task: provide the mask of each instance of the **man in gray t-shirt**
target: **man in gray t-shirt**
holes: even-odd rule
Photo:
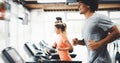
[[[73,39],[73,44],[75,45],[77,44],[82,45],[86,45],[86,46],[88,50],[88,55],[89,55],[88,59],[88,63],[112,63],[107,49],[107,44],[113,41],[119,37],[120,37],[120,35],[119,31],[115,25],[111,21],[107,16],[100,14],[94,12],[98,9],[98,1],[96,0],[79,0],[79,7],[78,7],[80,11],[80,14],[84,14],[85,18],[86,18],[84,24],[82,31],[83,40],[78,40],[77,38]]]

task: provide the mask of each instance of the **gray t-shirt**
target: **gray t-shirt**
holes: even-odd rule
[[[88,50],[88,55],[89,55],[88,59],[88,63],[112,63],[107,49],[107,45],[108,44],[104,45],[96,50],[92,51],[88,48],[89,40],[93,40],[97,42],[106,37],[108,34],[107,30],[114,26],[113,22],[111,22],[111,20],[106,16],[101,14],[95,13],[91,16],[91,17],[85,20],[82,32],[82,35],[84,39],[86,46]]]

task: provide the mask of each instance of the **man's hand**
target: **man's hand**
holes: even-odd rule
[[[75,38],[72,40],[73,42],[74,47],[76,45],[77,45],[79,40],[76,38]]]
[[[100,43],[93,40],[90,40],[89,43],[88,48],[89,46],[89,49],[93,51],[94,50],[99,49],[97,48],[101,47],[101,44]]]

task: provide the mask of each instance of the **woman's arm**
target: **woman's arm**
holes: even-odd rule
[[[65,48],[58,48],[58,50],[73,50],[73,46],[71,44],[68,40],[65,40],[64,42],[67,47]]]
[[[57,46],[57,43],[55,41],[54,44],[52,46],[55,50]]]

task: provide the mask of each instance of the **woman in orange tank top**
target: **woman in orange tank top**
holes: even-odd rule
[[[73,48],[67,37],[66,32],[66,24],[64,23],[55,23],[55,29],[57,36],[58,34],[58,39],[57,40],[54,44],[54,47],[56,47],[58,51],[57,51],[59,55],[61,61],[71,61],[72,60],[69,53],[69,50],[72,50]]]

